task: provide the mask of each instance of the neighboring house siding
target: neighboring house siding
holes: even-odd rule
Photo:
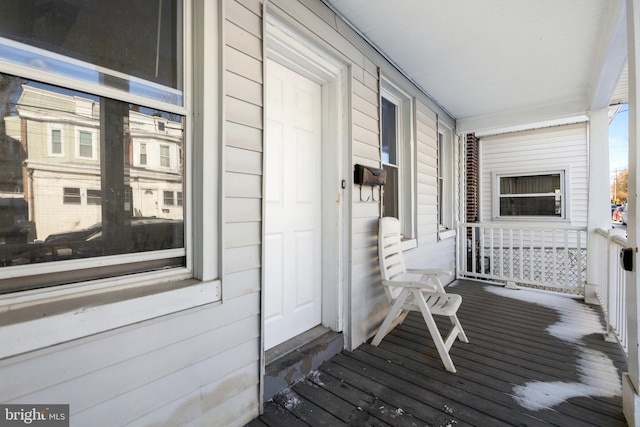
[[[563,169],[569,173],[568,187],[569,217],[564,223],[584,228],[587,223],[588,181],[588,147],[586,123],[575,124],[481,138],[481,174],[481,217],[483,222],[493,221],[492,204],[493,193],[492,172],[519,172],[524,173],[547,169]],[[524,226],[527,221],[509,220],[510,224],[518,223]],[[534,221],[538,224],[545,221]],[[558,220],[552,222],[558,225]]]

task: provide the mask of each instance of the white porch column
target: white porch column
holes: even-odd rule
[[[637,147],[640,140],[640,115],[638,85],[640,78],[640,0],[627,0],[627,29],[629,80],[629,175],[628,198],[628,240],[630,247],[634,248],[633,255],[633,272],[627,272],[626,279],[627,293],[628,343],[629,351],[628,372],[623,379],[623,408],[626,419],[630,426],[636,426],[640,421],[640,398],[639,391],[640,355],[638,347],[640,328],[638,314],[638,308],[640,304],[638,287],[640,283],[638,272],[638,240],[640,228],[637,215],[638,174],[637,169],[639,164],[638,151]]]
[[[585,286],[585,302],[592,304],[599,304],[596,294],[598,287],[604,285],[600,282],[602,277],[607,277],[607,263],[602,261],[607,259],[607,246],[601,244],[601,239],[596,234],[596,228],[608,229],[611,225],[611,216],[609,208],[610,195],[609,180],[609,155],[608,132],[608,107],[590,111],[589,128],[589,189],[587,235],[587,282]]]

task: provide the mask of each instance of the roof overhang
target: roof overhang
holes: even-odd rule
[[[523,129],[586,120],[591,110],[605,108],[612,103],[625,102],[626,86],[620,84],[627,58],[626,13],[624,0],[493,0],[473,1],[405,0],[391,3],[378,0],[324,0],[331,7],[456,120],[458,132],[494,133],[506,129]]]

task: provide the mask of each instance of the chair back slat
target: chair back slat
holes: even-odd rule
[[[400,224],[397,218],[390,217],[385,217],[380,219],[379,224],[378,242],[379,260],[381,273],[383,280],[391,281],[396,280],[405,280],[406,276],[406,267],[401,249],[401,239]],[[391,287],[385,286],[385,291],[390,300],[394,300],[401,291],[401,288]]]

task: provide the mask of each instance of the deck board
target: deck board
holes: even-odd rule
[[[265,414],[250,423],[249,427],[311,425],[393,426],[550,426],[592,427],[597,426],[626,426],[622,411],[621,395],[572,397],[539,410],[528,409],[515,400],[515,389],[534,382],[573,387],[591,381],[587,370],[611,372],[610,377],[601,379],[605,386],[619,387],[621,373],[627,369],[625,358],[617,344],[604,341],[598,330],[574,342],[550,335],[549,328],[567,316],[579,319],[585,315],[581,303],[571,305],[562,313],[557,309],[492,293],[487,290],[488,284],[461,279],[447,291],[464,296],[459,317],[471,343],[455,342],[450,353],[457,370],[456,375],[445,371],[422,319],[418,313],[412,313],[382,341],[378,348],[365,343],[353,352],[343,352],[324,364],[309,377],[265,405]],[[442,331],[449,327],[447,319],[436,318]],[[559,293],[556,298],[570,298]]]

